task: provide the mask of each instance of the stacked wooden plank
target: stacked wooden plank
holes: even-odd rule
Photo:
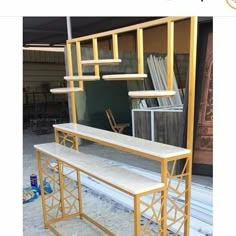
[[[153,84],[154,89],[157,90],[167,90],[167,61],[166,57],[156,56],[151,55],[147,58],[147,62]],[[182,105],[181,97],[179,91],[175,76],[174,74],[174,79],[173,90],[177,92],[175,96],[165,97],[159,97],[157,98],[159,106],[165,106]]]

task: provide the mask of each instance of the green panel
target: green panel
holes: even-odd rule
[[[124,122],[129,122],[131,125],[131,113],[129,103],[128,93],[127,86],[127,81],[108,81],[101,80],[94,82],[84,82],[85,87],[86,99],[86,109],[87,125],[95,127],[104,129],[111,130],[108,120],[104,111],[109,107],[112,111],[117,123]]]

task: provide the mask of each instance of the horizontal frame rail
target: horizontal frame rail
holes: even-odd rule
[[[110,36],[110,35],[123,33],[136,30],[140,28],[141,29],[143,29],[168,23],[169,22],[174,22],[183,20],[191,18],[189,16],[185,16],[183,17],[166,17],[159,19],[146,22],[137,24],[130,26],[125,27],[117,29],[99,33],[91,35],[79,37],[77,38],[67,40],[67,43],[74,43],[78,41],[84,41],[91,40],[94,38],[98,38]]]

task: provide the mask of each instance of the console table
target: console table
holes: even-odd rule
[[[161,168],[161,182],[165,184],[166,188],[163,192],[162,204],[163,204],[161,215],[162,214],[163,220],[162,224],[163,232],[167,232],[167,229],[175,224],[176,232],[175,232],[177,236],[182,231],[184,231],[184,235],[187,235],[189,224],[189,220],[191,180],[191,151],[187,149],[183,148],[151,141],[125,135],[82,125],[74,123],[65,123],[63,124],[55,124],[53,125],[55,132],[55,142],[61,144],[66,145],[78,150],[78,138],[89,140],[96,143],[117,149],[134,154],[160,162]],[[185,164],[180,172],[176,173],[177,162],[185,159]],[[180,184],[182,182],[186,182],[183,189]]]

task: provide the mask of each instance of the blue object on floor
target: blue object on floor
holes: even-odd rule
[[[53,192],[52,188],[49,182],[48,183],[46,176],[43,181],[44,191],[45,194],[48,194]],[[38,190],[40,195],[41,195],[41,191],[40,186],[39,184],[39,189]]]
[[[28,203],[33,201],[38,198],[39,193],[38,192],[35,188],[29,187],[25,187],[27,188],[23,188],[23,203]]]

